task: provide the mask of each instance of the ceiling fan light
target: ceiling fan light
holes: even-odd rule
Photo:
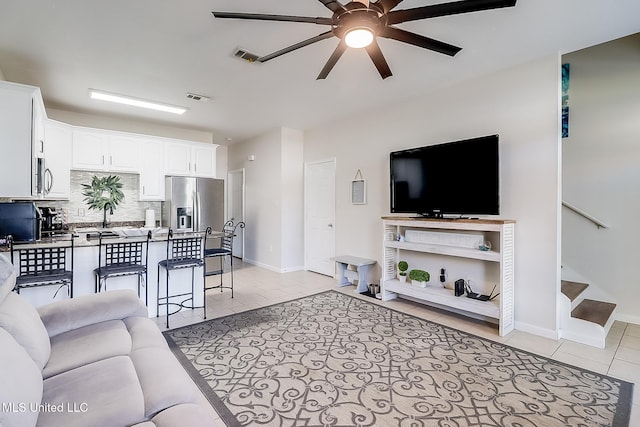
[[[373,30],[365,27],[357,27],[350,30],[345,34],[344,39],[347,46],[354,48],[363,48],[371,44],[374,38]]]

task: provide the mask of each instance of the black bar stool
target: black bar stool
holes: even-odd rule
[[[107,278],[129,276],[133,275],[137,276],[137,293],[140,298],[141,282],[145,289],[145,304],[148,305],[148,247],[151,236],[151,231],[148,232],[145,238],[139,237],[107,237],[100,233],[99,240],[98,268],[94,269],[95,279],[95,293],[101,292],[104,284],[104,290],[107,291]]]
[[[160,309],[160,305],[165,305],[167,320],[166,325],[169,329],[169,316],[177,313],[183,308],[194,309],[199,307],[194,306],[194,274],[195,268],[202,267],[204,263],[203,256],[203,250],[204,232],[193,232],[182,234],[176,234],[170,229],[168,233],[167,241],[166,258],[158,263],[157,294],[157,317],[159,317]],[[185,293],[169,294],[169,285],[170,271],[186,268],[191,268],[191,291]],[[165,296],[160,296],[160,268],[166,269],[166,289]],[[181,297],[188,297],[180,302],[172,302],[171,299]],[[178,306],[175,311],[169,313],[169,305]],[[189,301],[191,301],[190,305],[185,304]]]
[[[204,317],[206,320],[206,291],[212,289],[216,289],[220,288],[221,293],[225,289],[231,289],[231,298],[233,298],[234,281],[233,272],[233,242],[238,227],[244,229],[246,224],[242,221],[234,225],[233,221],[229,220],[224,225],[222,235],[209,238],[211,239],[220,238],[220,246],[216,248],[208,248],[205,243],[204,258],[205,263],[203,268],[204,284]],[[230,284],[225,286],[223,283],[222,276],[224,272],[224,262],[226,257],[229,257],[230,271]],[[210,258],[217,258],[220,260],[219,269],[213,270],[208,270],[206,261]],[[206,277],[220,275],[220,280],[219,284],[211,286],[207,286],[206,281]],[[207,227],[206,231],[205,240],[208,236],[212,236],[214,232],[211,227]]]
[[[60,289],[66,286],[69,298],[73,298],[73,271],[74,249],[74,234],[65,234],[56,237],[49,242],[35,243],[14,243],[10,237],[11,261],[19,269],[14,290],[18,293],[23,289],[45,286],[60,286],[54,295],[54,299]]]

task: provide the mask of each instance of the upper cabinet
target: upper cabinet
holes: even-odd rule
[[[68,200],[70,197],[70,176],[72,149],[72,130],[70,125],[47,119],[45,127],[46,143],[44,147],[44,157],[46,161],[46,167],[48,171],[45,175],[45,180],[44,184],[46,191],[44,197],[47,199],[62,200]]]
[[[0,151],[2,155],[2,168],[0,168],[0,197],[22,198],[41,197],[44,191],[43,180],[45,167],[42,159],[44,155],[44,127],[45,113],[40,90],[36,87],[0,81]]]
[[[164,143],[150,139],[141,141],[139,145],[141,162],[140,161],[139,192],[139,199],[142,201],[163,201],[165,198],[165,186],[164,167],[163,163],[164,157]]]
[[[217,145],[192,143],[191,147],[193,170],[193,176],[215,178],[216,172],[216,155]]]
[[[138,146],[140,141],[140,137],[119,135],[109,135],[109,163],[108,168],[110,171],[133,172],[138,172],[140,163],[139,150]]]
[[[73,169],[77,169],[94,171],[125,172],[137,173],[139,168],[139,162],[138,145],[139,139],[125,134],[114,133],[92,129],[81,128],[73,129],[73,158],[72,165]]]
[[[164,171],[166,175],[175,175],[205,177],[215,178],[216,170],[216,153],[217,145],[212,144],[178,141],[169,141],[165,143],[165,166]]]

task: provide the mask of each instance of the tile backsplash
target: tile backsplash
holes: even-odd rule
[[[113,215],[106,214],[109,222],[145,221],[145,211],[152,208],[155,212],[156,223],[160,221],[161,209],[161,202],[155,202],[139,201],[139,175],[135,174],[77,171],[71,171],[71,192],[69,201],[38,201],[37,206],[50,206],[65,209],[67,223],[71,224],[78,223],[91,223],[102,222],[103,212],[89,209],[82,194],[83,189],[82,184],[90,184],[94,176],[102,177],[112,175],[118,175],[123,185],[124,200],[116,207]]]

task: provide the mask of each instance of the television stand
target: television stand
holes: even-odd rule
[[[515,221],[495,219],[461,219],[394,217],[383,217],[383,260],[381,284],[381,296],[384,301],[401,297],[465,315],[498,323],[500,337],[505,335],[514,329],[514,235]],[[446,269],[448,277],[444,285],[433,279],[423,288],[397,280],[397,265],[400,260],[409,262],[409,269],[419,269],[431,272],[432,278],[442,268]],[[459,279],[470,281],[476,297],[455,296],[453,283]],[[487,241],[492,243],[490,250],[480,250],[478,245]],[[488,296],[485,301],[483,294]]]

